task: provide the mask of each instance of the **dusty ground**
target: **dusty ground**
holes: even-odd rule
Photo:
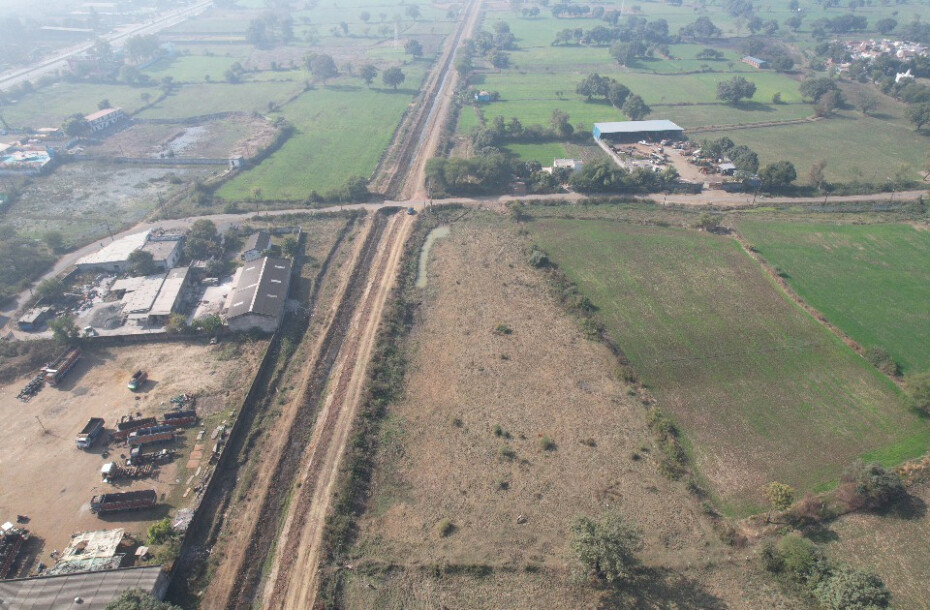
[[[107,156],[146,157],[158,158],[165,155],[181,158],[226,158],[236,156],[250,157],[269,144],[274,136],[275,129],[266,118],[244,115],[215,121],[208,121],[198,125],[136,123],[108,137],[98,146],[89,146],[86,150],[87,154]]]
[[[498,607],[505,595],[508,608],[537,608],[542,600],[557,600],[557,607],[588,607],[610,601],[600,594],[577,590],[569,578],[568,527],[575,515],[595,515],[606,509],[619,509],[644,530],[643,561],[658,572],[628,592],[622,603],[642,607],[726,607],[753,608],[790,607],[745,558],[753,552],[721,544],[695,500],[678,484],[658,476],[643,407],[612,374],[617,362],[605,346],[585,340],[576,321],[563,314],[549,294],[544,275],[528,266],[514,231],[489,215],[453,225],[451,236],[434,243],[420,316],[411,339],[413,353],[405,401],[394,406],[382,429],[379,465],[368,513],[363,517],[358,545],[358,576],[348,578],[347,607],[431,607],[445,599],[467,607]],[[491,566],[493,578],[431,577],[430,565]],[[454,532],[441,539],[434,530],[441,519],[451,519]],[[405,567],[384,573],[366,566],[386,564]],[[540,440],[545,436],[555,441],[555,450],[543,451]],[[493,332],[501,323],[513,330],[510,335]]]
[[[89,502],[93,494],[118,490],[101,482],[100,466],[107,461],[118,460],[128,449],[114,444],[109,459],[101,456],[105,444],[99,441],[90,452],[75,448],[75,436],[91,416],[103,417],[110,430],[123,414],[158,415],[170,409],[169,399],[184,392],[217,397],[203,402],[216,420],[229,408],[239,406],[235,398],[251,379],[263,342],[238,347],[230,343],[211,346],[170,343],[114,348],[88,348],[81,360],[58,388],[46,387],[28,403],[21,403],[15,396],[28,379],[21,378],[0,388],[0,473],[0,520],[14,520],[17,513],[30,516],[29,529],[45,543],[40,559],[48,563],[48,553],[65,547],[72,533],[90,529],[122,527],[133,533],[142,533],[152,520],[164,517],[170,508],[164,504],[150,511],[118,514],[101,519],[89,512]],[[156,488],[162,501],[180,501],[187,478],[184,471],[195,429],[174,446],[183,453],[171,464],[161,467],[158,478],[138,481],[119,490]],[[141,367],[150,373],[144,391],[134,394],[125,387],[131,373]]]
[[[927,582],[930,577],[930,547],[927,542],[930,538],[930,518],[927,514],[927,505],[930,501],[930,482],[926,481],[910,489],[913,498],[902,509],[883,514],[865,513],[852,514],[843,517],[812,537],[826,543],[827,553],[836,559],[876,573],[883,579],[892,595],[892,607],[903,609],[930,609],[930,587]]]

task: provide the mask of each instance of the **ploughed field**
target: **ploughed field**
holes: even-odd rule
[[[930,440],[930,427],[907,410],[895,385],[785,296],[733,239],[695,231],[578,220],[545,220],[530,224],[533,238],[596,305],[603,322],[664,410],[680,424],[699,474],[708,484],[720,507],[730,515],[744,515],[764,508],[761,487],[774,480],[789,484],[804,492],[828,487],[849,463],[859,457],[892,463],[924,453]]]
[[[905,372],[930,370],[930,232],[904,224],[845,225],[835,224],[803,224],[779,222],[739,222],[739,230],[769,263],[782,272],[790,285],[804,300],[864,347],[880,347],[889,352]]]

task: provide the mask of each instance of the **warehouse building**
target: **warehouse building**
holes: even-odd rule
[[[151,253],[155,264],[162,269],[167,271],[176,265],[182,254],[183,235],[154,233],[150,230],[116,239],[99,250],[81,258],[75,263],[80,271],[101,271],[121,273],[129,269],[129,257],[135,251],[140,249]]]
[[[83,610],[104,610],[108,603],[115,601],[127,589],[140,589],[151,594],[159,600],[163,599],[169,583],[168,575],[159,565],[118,569],[112,569],[89,572],[8,580],[0,580],[0,608],[22,610],[58,610],[66,608],[79,608]]]
[[[91,114],[84,117],[89,133],[97,133],[119,123],[128,117],[121,108],[107,108]]]
[[[167,275],[157,296],[148,313],[148,323],[152,325],[166,325],[172,313],[180,313],[190,292],[192,277],[190,266],[171,269]]]
[[[241,258],[246,262],[250,262],[260,258],[262,254],[270,248],[271,244],[270,233],[260,230],[250,235],[245,244]]]
[[[684,140],[683,128],[669,120],[630,121],[595,123],[593,130],[594,140],[615,143],[632,143],[643,141],[654,142],[664,140]]]
[[[282,320],[289,287],[292,264],[289,259],[265,257],[249,263],[237,271],[234,280],[235,287],[228,297],[226,318],[230,329],[234,331],[247,331],[255,328],[267,332],[274,332]]]

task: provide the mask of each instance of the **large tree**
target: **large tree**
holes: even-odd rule
[[[332,56],[325,54],[320,54],[314,56],[309,62],[309,69],[314,78],[324,83],[328,79],[338,75],[338,70]]]
[[[419,57],[423,55],[423,51],[422,44],[418,40],[413,39],[406,41],[404,48],[405,53],[413,56],[414,57]]]
[[[744,99],[751,99],[756,90],[756,85],[750,81],[741,76],[737,76],[729,80],[718,83],[717,88],[717,98],[729,104],[737,105]]]
[[[917,130],[919,130],[925,125],[930,124],[930,103],[922,103],[909,106],[906,110],[906,116],[909,121],[914,124]]]
[[[650,113],[651,113],[651,109],[643,100],[639,95],[632,94],[627,97],[625,102],[622,107],[622,111],[632,120],[637,121],[642,119]]]
[[[641,537],[637,529],[617,512],[604,512],[596,520],[585,517],[578,517],[571,525],[572,540],[571,545],[572,550],[582,565],[586,573],[597,579],[612,583],[619,583],[630,579],[638,563],[636,552],[641,548]]]
[[[793,164],[788,161],[779,161],[767,165],[760,170],[759,175],[765,187],[771,189],[783,188],[791,184],[797,177],[796,170]]]
[[[405,81],[405,75],[399,67],[392,67],[385,70],[382,74],[382,80],[384,84],[390,86],[396,90],[398,86]]]
[[[215,225],[211,220],[201,219],[193,223],[187,235],[184,248],[185,255],[192,260],[203,260],[220,256],[222,253],[221,239]]]
[[[370,87],[372,82],[376,77],[378,73],[377,69],[374,65],[370,64],[366,64],[361,66],[359,70],[359,77],[365,82],[368,87]]]

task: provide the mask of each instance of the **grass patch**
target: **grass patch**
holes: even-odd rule
[[[414,89],[383,90],[356,84],[356,78],[306,92],[283,109],[283,115],[296,129],[296,133],[277,151],[256,167],[241,174],[221,187],[216,194],[224,200],[268,199],[303,200],[314,191],[321,193],[340,187],[351,176],[369,177],[377,165],[381,154],[389,144],[396,126],[415,93]],[[423,73],[408,70],[406,84],[416,88]]]
[[[507,150],[518,157],[521,161],[536,161],[545,167],[551,166],[555,158],[566,158],[568,154],[564,145],[558,142],[548,142],[546,143],[518,144],[511,144],[507,146]]]
[[[168,119],[192,117],[224,112],[268,112],[270,102],[279,104],[301,89],[304,85],[292,82],[273,82],[247,83],[238,84],[216,83],[207,83],[183,86],[176,92],[139,114],[139,118],[148,119]]]
[[[929,430],[926,424],[905,409],[895,386],[798,307],[789,302],[733,240],[692,231],[632,226],[616,223],[539,220],[532,224],[535,239],[599,309],[600,318],[663,407],[682,427],[682,445],[689,453],[728,513],[745,515],[761,503],[760,486],[777,479],[804,491],[837,477],[845,465],[864,453],[885,449],[904,458],[921,453],[928,445],[912,438]]]
[[[738,228],[766,260],[786,273],[789,284],[803,299],[865,348],[883,347],[905,372],[930,369],[930,344],[926,332],[930,322],[930,232],[918,230],[909,225],[899,224],[847,225],[741,221]]]

